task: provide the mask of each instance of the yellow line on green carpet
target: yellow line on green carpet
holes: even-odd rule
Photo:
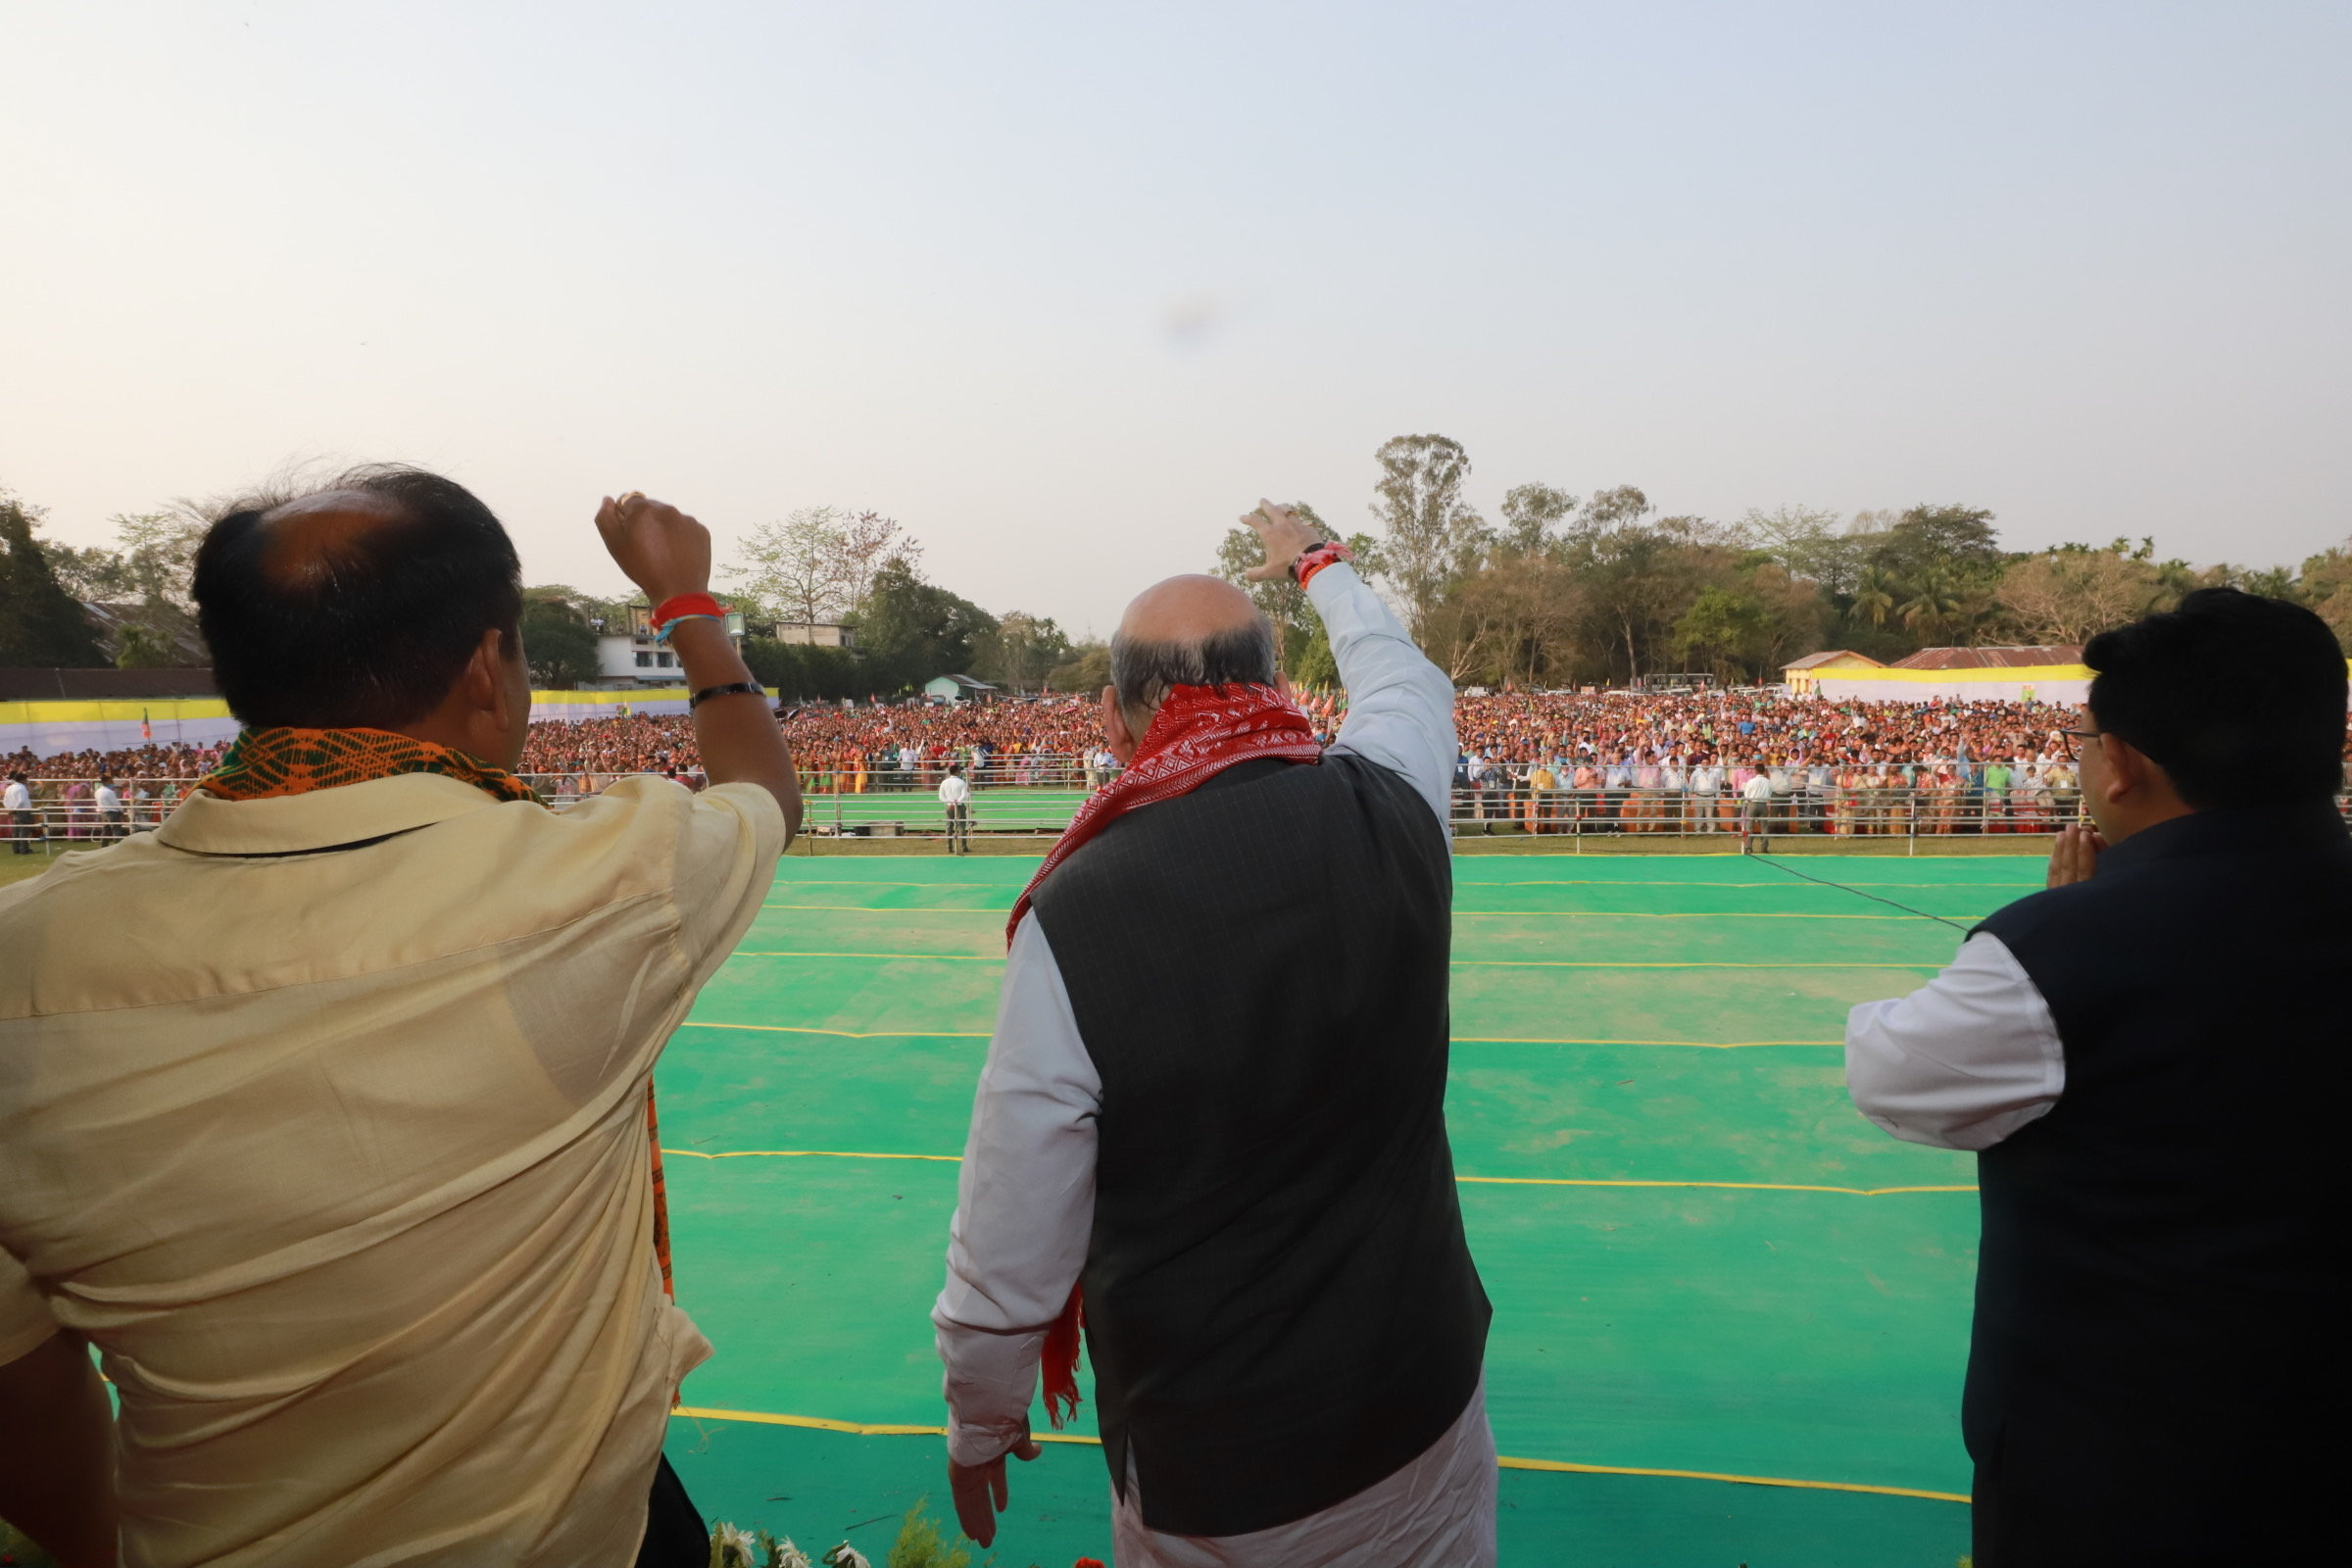
[[[1492,1177],[1456,1174],[1456,1183],[1609,1188],[1673,1188],[1819,1193],[1869,1197],[1898,1195],[1976,1192],[1975,1186],[1928,1186],[1865,1189],[1829,1185],[1631,1179],[1536,1178]],[[745,1150],[714,1152],[662,1147],[662,1155],[713,1160],[753,1157],[872,1159],[960,1163],[960,1155],[808,1150]]]
[[[1616,1466],[1505,1456],[1498,1456],[1499,1468],[1541,1472],[1656,1477],[1810,1490],[1838,1491],[1964,1503],[1971,1501],[1968,1494],[1877,1485],[1651,1467]],[[727,1408],[679,1405],[670,1412],[676,1417],[778,1426],[862,1436],[947,1436],[946,1426],[856,1422]],[[1074,1434],[1031,1433],[1033,1442],[1101,1446],[1100,1438]]]
[[[1452,958],[1448,961],[1455,966],[1524,966],[1583,969],[1690,969],[1834,970],[1938,970],[1945,966],[1941,960],[1904,963],[1883,962],[1783,962],[1521,960]],[[736,957],[778,957],[782,958],[965,961],[1004,963],[1003,956],[944,954],[737,950]]]
[[[1715,919],[1754,918],[1853,921],[1905,921],[1919,916],[1902,914],[1883,916],[1869,913],[1822,913],[1755,911],[1666,911],[1478,910],[1455,908],[1453,918],[1483,918]],[[981,908],[849,906],[786,904],[762,904],[761,908],[820,912],[860,912],[881,914],[953,915],[1001,917],[1010,912],[1011,906]],[[1948,916],[1959,919],[1982,918],[1973,912]]]
[[[1765,1048],[1839,1048],[1844,1042],[1838,1040],[1774,1040],[1716,1042],[1673,1040],[1611,1040],[1536,1037],[1456,1037],[1449,1039],[1452,1044],[1519,1044],[1556,1046],[1673,1048],[1723,1050]],[[762,1032],[778,1032],[854,1039],[992,1039],[988,1031],[858,1031],[688,1019],[681,1027]]]

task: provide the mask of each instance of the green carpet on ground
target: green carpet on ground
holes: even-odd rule
[[[1829,1484],[1829,1488],[1505,1468],[1505,1563],[1948,1565],[1967,1546],[1964,1505],[1842,1487],[1964,1494],[1970,1479],[1956,1425],[1977,1235],[1973,1161],[1883,1138],[1844,1099],[1839,1039],[1848,1004],[1916,987],[1954,952],[1963,925],[2036,887],[2038,863],[2013,858],[1806,858],[1807,881],[1760,858],[1556,858],[1457,859],[1450,1129],[1473,1249],[1496,1309],[1488,1361],[1492,1420],[1505,1459]],[[823,1546],[846,1537],[873,1554],[918,1495],[947,1513],[940,1440],[774,1425],[749,1416],[929,1428],[944,1419],[930,1327],[970,1097],[993,1018],[1006,913],[1033,858],[790,859],[739,952],[712,981],[659,1072],[680,1298],[719,1348],[686,1385],[686,1406],[740,1414],[677,1418],[670,1453],[707,1512]],[[1108,1557],[1106,1487],[1098,1448],[1060,1444],[1017,1475],[1000,1564]]]

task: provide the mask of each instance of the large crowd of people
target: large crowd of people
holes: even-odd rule
[[[2077,816],[2079,780],[2066,736],[2076,712],[2070,706],[2015,702],[1855,703],[1749,692],[1464,695],[1456,700],[1458,815],[1490,831],[1508,823],[1532,832],[1715,832],[1745,825],[1841,833],[2046,831]],[[853,794],[936,789],[951,763],[961,763],[975,788],[1100,788],[1114,775],[1096,703],[1081,698],[977,704],[813,706],[791,710],[784,726],[808,792]],[[161,821],[226,748],[220,743],[0,757],[0,770],[25,773],[36,802],[67,839],[97,839]],[[661,773],[698,786],[704,773],[688,716],[642,714],[532,724],[522,772],[550,797],[585,797],[631,773]],[[1301,701],[1326,743],[1346,716],[1345,695],[1304,694]]]
[[[1462,752],[1456,812],[1491,833],[1499,821],[1533,832],[1713,833],[1745,829],[1863,835],[1920,832],[2044,832],[2077,818],[2081,784],[2066,732],[2077,722],[2069,707],[2020,702],[1841,703],[1762,693],[1611,693],[1468,696],[1457,700],[1455,717]]]

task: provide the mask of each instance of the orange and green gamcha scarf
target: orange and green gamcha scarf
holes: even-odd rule
[[[225,801],[242,802],[286,797],[412,773],[439,774],[481,789],[501,801],[544,804],[524,780],[454,749],[383,730],[276,727],[247,730],[197,787]],[[646,1116],[651,1150],[654,1242],[664,1290],[674,1297],[665,1188],[652,1089],[649,1083]]]
[[[221,799],[238,802],[283,797],[412,773],[437,773],[480,788],[503,801],[538,801],[536,793],[518,777],[449,747],[383,730],[276,727],[244,731],[199,787]]]

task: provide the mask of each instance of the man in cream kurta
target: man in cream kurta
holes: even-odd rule
[[[698,796],[671,782],[639,777],[561,813],[434,775],[408,775],[276,800],[227,803],[197,793],[161,829],[0,894],[0,1244],[47,1286],[45,1298],[17,1268],[0,1288],[0,1360],[65,1326],[90,1338],[121,1396],[120,1485],[130,1563],[358,1563],[400,1540],[397,1519],[434,1518],[455,1563],[599,1563],[632,1539],[677,1383],[710,1348],[662,1292],[653,1252],[645,1093],[660,1047],[758,909],[784,843],[784,815],[764,788],[724,784]]]
[[[560,812],[435,770],[407,772],[253,799],[195,791],[163,825],[0,894],[0,1371],[70,1331],[93,1344],[121,1400],[114,1438],[122,1560],[132,1568],[342,1568],[369,1564],[621,1568],[640,1554],[666,1419],[681,1379],[711,1348],[664,1294],[655,1248],[648,1084],[664,1042],[755,914],[789,837],[790,763],[763,699],[698,709],[704,758],[723,781],[698,796],[673,781],[638,776]],[[512,633],[492,630],[423,730],[471,723],[487,737],[474,756],[516,757],[529,708]],[[676,510],[633,498],[599,514],[623,567],[659,585],[641,539],[658,532],[674,555],[708,537]],[[342,489],[311,504],[340,549],[366,526],[416,526],[376,492]],[[708,678],[741,670],[714,624],[680,637]],[[401,470],[398,493],[472,499],[444,481]],[[325,742],[407,742],[381,730],[316,731]],[[423,557],[430,539],[390,547],[400,564]]]

